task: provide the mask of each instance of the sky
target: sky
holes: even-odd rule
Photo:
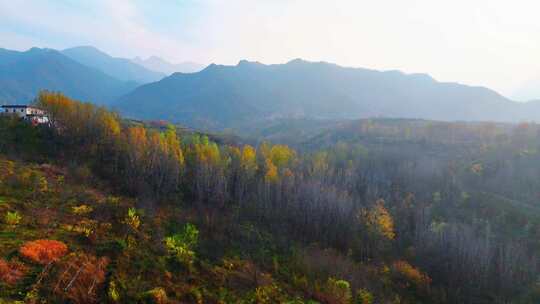
[[[540,99],[540,0],[376,0],[172,0],[168,1],[122,0],[58,0],[54,1],[34,0],[0,0],[0,47],[18,50],[25,50],[34,46],[61,49],[81,45],[92,45],[114,56],[130,58],[156,55],[172,62],[194,61],[201,63],[235,64],[243,58],[268,64],[286,62],[297,57],[312,61],[326,61],[345,66],[360,67],[382,70],[401,70],[408,73],[428,73],[438,80],[490,87],[502,94],[519,100]]]

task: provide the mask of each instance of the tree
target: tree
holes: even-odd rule
[[[378,199],[374,206],[369,209],[362,209],[357,217],[363,229],[360,232],[360,242],[358,250],[360,251],[360,256],[362,260],[373,258],[376,253],[382,253],[381,251],[387,247],[388,242],[393,240],[396,236],[394,230],[394,222],[392,217],[385,207],[384,204],[384,200]]]
[[[370,231],[378,236],[384,237],[389,240],[393,240],[395,238],[394,225],[393,218],[387,210],[384,205],[384,200],[379,199],[375,204],[370,210],[364,210],[361,214],[362,219],[365,223],[367,227]]]
[[[272,159],[267,159],[265,163],[266,171],[264,178],[267,183],[274,183],[278,181],[279,180],[278,167],[270,160]]]

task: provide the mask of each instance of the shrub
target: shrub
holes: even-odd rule
[[[168,252],[176,258],[176,260],[185,266],[189,269],[191,266],[195,258],[195,253],[193,250],[196,245],[197,245],[199,232],[197,228],[193,224],[187,223],[182,232],[169,237],[165,237],[165,244]]]
[[[275,284],[268,285],[262,286],[257,287],[253,295],[254,299],[254,303],[266,304],[267,303],[282,303],[285,301],[280,288]]]
[[[113,302],[118,302],[120,299],[120,295],[118,290],[114,281],[111,281],[109,285],[109,287],[107,291],[108,298]]]
[[[37,187],[36,187],[38,192],[40,193],[44,193],[49,191],[49,187],[48,182],[46,178],[42,176],[40,176],[37,181]]]
[[[8,211],[5,216],[5,218],[4,220],[7,225],[11,226],[15,226],[19,224],[22,219],[22,218],[17,211],[13,211],[13,212]]]
[[[25,266],[19,263],[13,262],[8,262],[0,258],[0,282],[3,282],[9,285],[13,285],[17,283],[24,275],[27,270]]]
[[[199,287],[192,287],[188,292],[186,295],[186,297],[189,302],[190,303],[203,304],[204,302],[203,294],[202,293]]]
[[[24,257],[36,263],[41,264],[47,264],[58,260],[65,255],[68,251],[67,246],[62,242],[54,240],[47,240],[43,239],[39,240],[27,242],[19,249],[20,254]]]
[[[358,290],[357,291],[356,299],[355,303],[358,304],[372,304],[374,300],[374,298],[373,296],[368,290],[364,289],[360,289]]]
[[[87,182],[91,179],[92,175],[92,173],[91,169],[87,166],[77,166],[76,168],[72,168],[72,174],[76,180],[83,183]]]
[[[82,219],[74,225],[65,225],[64,227],[68,230],[75,232],[87,238],[91,238],[95,239],[95,234],[99,227],[98,222],[94,220],[84,219]]]
[[[352,295],[349,282],[342,280],[336,279],[331,277],[327,281],[323,291],[324,293],[319,296],[320,299],[327,303],[336,304],[347,304],[351,303],[352,299]]]
[[[72,207],[72,212],[76,215],[85,215],[91,213],[93,210],[94,209],[90,206],[86,205],[82,204],[84,205],[76,206]]]
[[[15,162],[8,160],[2,158],[1,160],[0,158],[0,181],[5,181],[7,178],[12,176],[15,172]]]
[[[43,193],[48,192],[49,188],[48,182],[46,178],[46,177],[43,176],[41,172],[33,170],[27,169],[31,171],[25,172],[22,176],[23,180],[24,180],[23,184],[28,184],[35,193]]]
[[[56,275],[51,278],[48,285],[53,294],[65,302],[76,303],[99,303],[98,294],[101,285],[105,282],[106,276],[106,268],[109,262],[107,257],[98,258],[93,255],[82,253],[68,255],[69,256],[57,265],[56,270]]]
[[[140,301],[141,303],[154,304],[163,304],[168,303],[168,298],[166,292],[163,288],[159,287],[148,291],[142,294]]]
[[[139,228],[140,224],[140,218],[135,208],[129,208],[128,211],[128,213],[125,219],[124,220],[125,223],[134,230],[136,230]]]

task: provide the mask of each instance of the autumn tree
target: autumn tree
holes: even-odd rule
[[[396,237],[394,229],[394,222],[392,217],[384,205],[384,200],[380,199],[376,201],[375,205],[368,209],[361,209],[357,217],[360,224],[360,242],[358,245],[358,250],[362,260],[373,258],[376,252],[380,252]]]

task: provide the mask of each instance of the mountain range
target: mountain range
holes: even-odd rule
[[[0,49],[0,103],[27,103],[33,99],[40,90],[60,91],[67,95],[80,100],[94,102],[100,104],[107,104],[115,100],[122,95],[137,87],[138,83],[119,80],[106,74],[98,69],[84,65],[64,55],[57,50],[33,48],[24,52]]]
[[[0,103],[27,103],[42,89],[60,91],[73,98],[107,105],[132,118],[166,120],[192,127],[218,130],[225,128],[245,130],[254,125],[276,125],[270,121],[287,121],[291,119],[316,120],[341,120],[374,117],[427,119],[449,121],[490,121],[513,122],[528,120],[540,121],[540,101],[521,103],[515,102],[487,88],[437,81],[426,74],[406,74],[399,71],[380,71],[358,68],[344,67],[324,62],[312,62],[296,59],[284,64],[267,65],[243,60],[233,66],[212,64],[197,73],[194,64],[190,73],[175,72],[169,76],[164,75],[181,67],[152,56],[148,60],[115,58],[93,47],[86,46],[72,48],[61,51],[35,48],[22,52],[0,49]]]
[[[456,83],[439,82],[425,74],[405,74],[399,71],[378,71],[359,68],[349,68],[323,62],[311,62],[297,59],[284,64],[265,65],[257,62],[240,61],[237,66],[211,65],[197,73],[188,74],[176,73],[157,82],[143,85],[119,99],[115,107],[128,116],[147,119],[164,119],[197,127],[216,128],[243,128],[247,125],[271,119],[299,118],[334,119],[353,119],[369,117],[385,117],[416,118],[451,121],[456,120],[482,121],[489,120],[507,122],[525,120],[540,120],[540,102],[516,103],[488,88],[468,86]]]
[[[81,46],[61,50],[33,48],[23,52],[4,49],[0,49],[0,104],[13,103],[28,103],[34,98],[40,90],[59,91],[74,98],[85,101],[91,101],[98,104],[110,105],[118,99],[140,85],[157,81],[165,77],[168,73],[152,70],[129,59],[113,57],[98,49],[91,46]],[[198,64],[186,65],[189,69],[195,70]],[[167,65],[167,61],[161,60],[162,65]],[[174,70],[174,65],[170,64]]]

